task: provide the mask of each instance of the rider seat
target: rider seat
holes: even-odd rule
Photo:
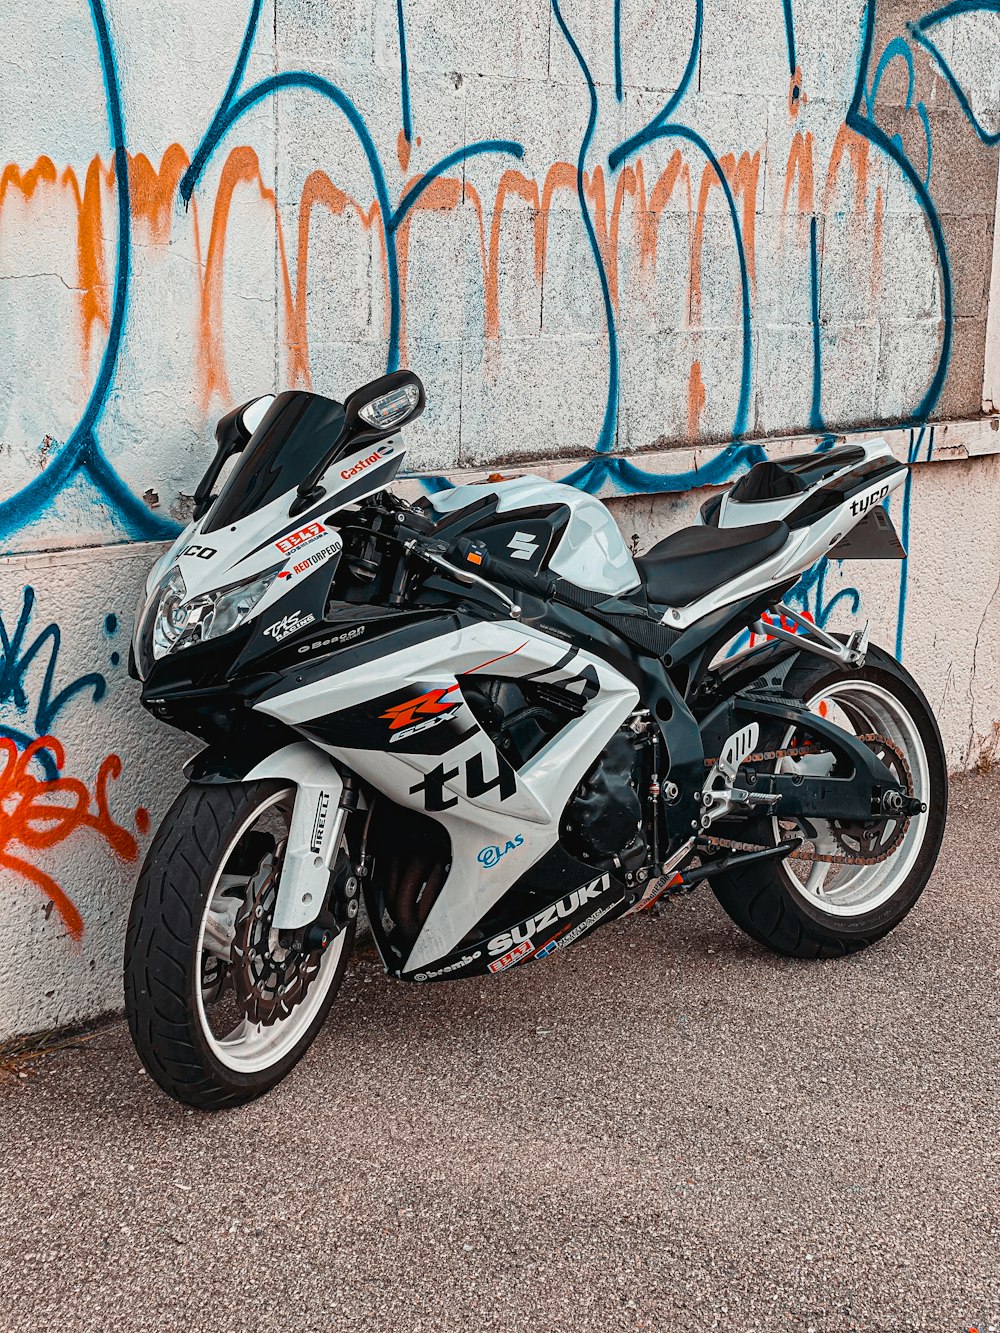
[[[650,602],[663,606],[685,606],[775,555],[789,538],[789,528],[783,520],[732,528],[693,526],[679,530],[654,545],[636,564]]]

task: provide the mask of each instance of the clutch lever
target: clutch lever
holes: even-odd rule
[[[522,607],[510,598],[498,587],[481,576],[469,570],[458,567],[437,551],[429,549],[413,539],[405,543],[405,549],[409,550],[447,572],[460,583],[479,586],[491,593],[506,606],[512,619],[516,621],[520,620],[522,613]]]

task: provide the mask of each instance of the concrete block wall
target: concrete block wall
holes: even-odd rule
[[[8,0],[0,75],[0,704],[0,935],[16,962],[0,985],[0,1037],[116,1007],[122,921],[140,855],[175,786],[188,743],[143,717],[124,667],[141,570],[187,515],[218,415],[249,395],[300,384],[337,397],[394,364],[410,364],[427,382],[429,411],[411,432],[409,465],[430,485],[500,464],[530,466],[600,492],[642,547],[688,518],[708,487],[730,481],[766,451],[812,448],[831,436],[884,428],[915,475],[894,509],[914,552],[907,567],[823,566],[800,589],[800,602],[821,620],[867,614],[926,684],[958,768],[992,753],[997,701],[996,421],[982,414],[996,198],[1000,17],[984,6],[928,7],[898,0],[658,0],[247,0],[145,7],[118,0]]]

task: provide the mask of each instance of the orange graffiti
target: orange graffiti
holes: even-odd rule
[[[495,205],[491,222],[489,243],[487,247],[485,231],[485,214],[480,194],[470,182],[466,182],[466,197],[477,216],[480,254],[484,277],[484,314],[485,336],[490,339],[499,337],[499,254],[503,203],[510,194],[519,197],[532,207],[534,222],[534,274],[536,283],[540,283],[543,275],[547,240],[547,223],[541,212],[537,184],[515,169],[508,169],[502,176],[498,185]]]
[[[101,191],[102,183],[110,185],[114,179],[113,162],[106,169],[96,155],[88,166],[82,191],[75,170],[67,165],[59,175],[51,158],[43,155],[23,173],[17,164],[9,163],[0,174],[0,215],[9,194],[16,190],[26,204],[33,201],[44,207],[42,188],[67,190],[74,199],[78,216],[77,239],[77,266],[84,363],[89,358],[95,324],[101,325],[106,332],[110,323],[110,303],[105,269]]]
[[[389,263],[379,204],[353,198],[320,169],[305,178],[298,204],[296,242],[286,247],[286,226],[272,185],[266,182],[255,150],[245,145],[232,148],[220,170],[205,241],[195,198],[188,211],[196,263],[195,357],[199,406],[231,399],[226,360],[223,285],[226,241],[237,191],[246,186],[274,217],[278,288],[289,385],[310,386],[307,309],[311,222],[318,207],[337,217],[354,215],[363,230],[378,235],[377,259],[386,296],[383,307],[385,332],[389,324]],[[640,279],[647,282],[654,274],[662,218],[679,188],[685,192],[689,256],[687,311],[692,323],[700,320],[705,219],[713,190],[723,186],[713,164],[703,165],[695,201],[691,166],[680,149],[674,149],[662,171],[648,182],[641,158],[618,171],[612,196],[601,165],[583,175],[582,186],[616,310],[620,299],[621,220],[627,203],[632,213]],[[550,221],[557,193],[578,191],[577,167],[561,160],[550,165],[541,182],[514,168],[503,171],[491,201],[464,174],[436,179],[420,196],[396,231],[401,361],[406,364],[407,287],[411,271],[411,232],[417,213],[448,213],[466,206],[475,210],[484,293],[484,337],[491,342],[500,337],[500,256],[505,208],[517,199],[531,211],[535,281],[542,284],[548,258]],[[0,170],[0,228],[6,202],[15,194],[28,206],[44,211],[52,191],[69,193],[77,212],[76,248],[82,356],[87,364],[97,328],[109,328],[110,307],[104,226],[113,213],[103,196],[115,183],[115,166],[95,156],[85,170],[82,187],[73,167],[57,168],[52,159],[42,155],[26,170],[12,162]],[[158,166],[142,152],[130,157],[130,200],[133,217],[155,245],[166,245],[179,217],[178,185],[190,159],[186,150],[176,142],[165,150]],[[756,293],[756,218],[762,151],[726,152],[719,157],[720,170],[736,202],[752,294]],[[816,212],[813,134],[799,131],[792,138],[785,172],[782,217],[795,210],[800,220]],[[824,208],[828,208],[845,155],[853,171],[858,208],[864,207],[868,180],[868,145],[843,125],[835,140],[824,182]],[[878,281],[883,203],[876,193],[874,281]],[[396,145],[401,167],[409,169],[411,146],[401,134]],[[406,180],[399,197],[422,179],[417,173]]]
[[[139,153],[130,159],[129,173],[131,209],[133,217],[146,223],[155,242],[163,245],[169,240],[171,216],[180,181],[189,164],[188,154],[180,145],[175,143],[165,151],[158,171],[143,153]]]
[[[356,200],[337,187],[324,171],[313,170],[304,183],[300,202],[296,262],[295,292],[293,297],[287,266],[284,266],[284,292],[289,324],[286,339],[289,358],[290,381],[309,387],[311,382],[308,357],[307,306],[307,275],[309,252],[309,234],[313,210],[322,204],[334,217],[343,216],[351,208],[364,228],[370,232],[382,215],[376,201],[367,210]],[[384,280],[387,286],[387,260],[381,226],[379,229]],[[278,232],[282,257],[284,253],[280,216],[277,216]]]
[[[691,365],[689,377],[687,428],[689,437],[693,439],[698,438],[700,417],[706,403],[706,392],[701,372],[701,364],[699,360],[694,360]]]
[[[877,296],[881,291],[883,274],[883,237],[884,215],[884,198],[882,188],[880,184],[876,189],[872,243],[872,288]]]
[[[400,328],[400,348],[401,364],[406,365],[406,302],[402,294],[405,292],[408,272],[410,231],[413,218],[418,211],[444,212],[456,209],[461,204],[462,184],[459,179],[440,177],[427,187],[407,214],[396,233],[397,259],[401,297]],[[405,188],[409,189],[414,182],[409,182]]]
[[[797,178],[797,211],[800,223],[815,212],[815,197],[813,155],[813,134],[808,130],[804,136],[800,130],[794,136],[791,143],[786,168],[782,207],[782,231],[792,189],[793,183]]]
[[[139,853],[135,838],[109,813],[108,782],[119,777],[123,767],[117,754],[109,754],[99,766],[93,796],[83,781],[69,776],[40,780],[30,770],[32,762],[41,751],[48,751],[61,771],[66,760],[62,744],[52,736],[42,736],[19,752],[12,739],[0,739],[0,865],[34,884],[50,900],[72,939],[78,942],[84,934],[84,922],[72,899],[48,873],[11,851],[15,845],[30,851],[45,851],[64,842],[83,827],[96,831],[122,860],[134,861]],[[137,811],[136,826],[148,828],[148,813]]]
[[[256,184],[261,200],[277,212],[277,201],[273,190],[265,185],[256,153],[251,147],[243,146],[231,150],[222,169],[211,224],[207,251],[203,262],[199,328],[199,353],[202,376],[201,399],[206,407],[214,393],[227,402],[231,398],[225,366],[222,307],[223,262],[230,210],[237,185]],[[278,250],[283,271],[287,321],[290,328],[293,321],[290,286],[283,234],[278,228]],[[199,264],[202,268],[200,238],[196,227],[195,235]],[[292,382],[296,383],[298,364],[290,366]]]
[[[638,201],[638,214],[640,229],[640,265],[650,265],[655,262],[660,221],[678,182],[683,175],[687,198],[687,212],[689,216],[693,210],[690,169],[679,150],[675,150],[652,190],[647,204],[645,198],[643,167],[641,161],[635,166],[635,196]]]
[[[801,108],[808,100],[802,86],[802,71],[800,64],[789,78],[788,109],[790,117],[794,119]]]
[[[855,179],[855,211],[862,212],[866,209],[869,156],[869,146],[866,140],[843,123],[837,131],[830,157],[823,197],[823,210],[828,214],[831,210],[833,195],[845,150],[849,154]]]
[[[719,164],[734,197],[742,196],[742,215],[741,228],[751,289],[755,291],[756,283],[755,252],[755,224],[757,193],[760,164],[760,151],[751,155],[744,152],[737,159],[732,153],[719,157]],[[701,316],[701,261],[704,233],[704,224],[709,196],[713,187],[722,188],[718,174],[712,164],[708,163],[703,169],[691,246],[691,315],[696,321]]]

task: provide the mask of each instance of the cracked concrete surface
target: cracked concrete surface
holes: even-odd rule
[[[386,980],[371,953],[357,958],[326,1030],[299,1071],[262,1102],[208,1119],[168,1103],[141,1072],[122,1023],[102,1027],[80,1050],[48,1055],[30,1077],[0,1085],[0,1326],[5,1330],[201,1329],[374,1330],[761,1331],[898,1333],[1000,1328],[1000,1266],[997,888],[999,776],[958,779],[940,867],[916,910],[890,938],[854,959],[813,965],[773,958],[736,930],[705,891],[652,919],[615,924],[583,946],[501,979],[410,988]]]

